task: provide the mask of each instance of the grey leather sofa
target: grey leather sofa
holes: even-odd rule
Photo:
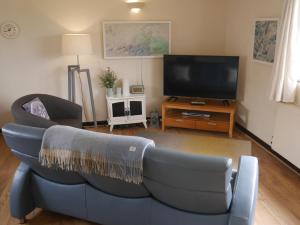
[[[22,97],[18,99],[12,104],[11,108],[11,112],[16,122],[16,123],[24,125],[43,128],[47,128],[51,126],[59,124],[62,125],[66,125],[78,128],[82,128],[82,108],[81,106],[61,98],[55,96],[43,94],[31,94]],[[25,111],[23,107],[24,104],[32,100],[37,97],[40,99],[44,105],[48,113],[51,120],[48,120],[31,114]]]
[[[105,177],[54,170],[42,167],[38,162],[38,155],[40,150],[42,137],[45,129],[12,124],[6,124],[2,129],[5,140],[10,149],[21,161],[13,180],[10,196],[11,215],[16,218],[22,219],[36,207],[105,225],[248,225],[252,224],[255,210],[256,198],[258,187],[258,162],[255,157],[241,156],[237,172],[232,172],[231,159],[220,157],[212,157],[190,154],[164,149],[147,149],[144,158],[144,182],[140,185],[131,184]]]

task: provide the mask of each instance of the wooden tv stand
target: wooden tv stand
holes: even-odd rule
[[[236,104],[234,103],[225,104],[221,101],[207,100],[205,105],[191,105],[192,99],[179,99],[175,101],[165,101],[162,105],[162,130],[164,131],[166,127],[174,127],[195,129],[228,133],[230,138],[232,137],[234,126],[234,118],[236,110]],[[188,116],[181,114],[185,112],[200,113],[210,114],[210,117],[196,116]]]

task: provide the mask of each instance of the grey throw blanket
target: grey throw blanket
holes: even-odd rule
[[[41,150],[39,154],[39,160],[42,166],[53,168],[59,168],[68,171],[73,171],[87,173],[92,173],[119,179],[131,183],[140,184],[143,180],[143,158],[145,150],[148,146],[154,146],[154,142],[151,140],[139,137],[129,136],[123,136],[100,133],[93,132],[70,127],[57,125],[51,127],[46,130],[43,138]]]

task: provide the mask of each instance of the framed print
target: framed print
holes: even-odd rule
[[[103,41],[104,57],[105,59],[124,58],[154,58],[161,57],[165,54],[171,54],[171,21],[130,21],[126,22],[122,21],[115,21],[113,22],[103,22]]]
[[[253,51],[253,59],[254,61],[268,64],[274,64],[276,45],[278,28],[278,24],[279,20],[274,18],[269,18],[271,19],[257,19],[255,22],[254,40]]]

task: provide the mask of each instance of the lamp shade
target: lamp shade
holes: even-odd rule
[[[62,37],[62,51],[64,55],[85,55],[92,54],[92,52],[91,39],[89,34],[64,34]]]

